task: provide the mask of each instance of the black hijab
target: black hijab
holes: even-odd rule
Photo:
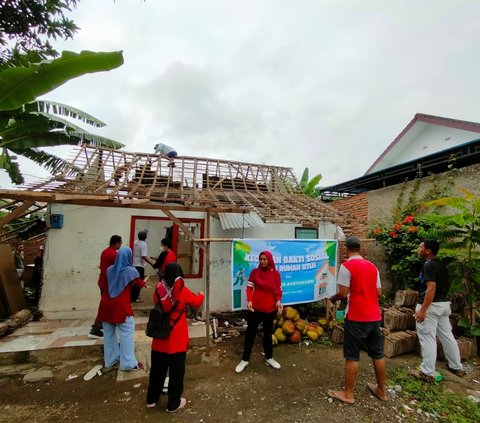
[[[184,277],[183,271],[180,265],[174,262],[173,262],[171,263],[170,263],[166,266],[164,274],[163,279],[169,288],[172,288],[179,277],[183,279]]]

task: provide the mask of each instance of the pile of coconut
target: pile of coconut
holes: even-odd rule
[[[324,328],[328,327],[328,323],[326,319],[320,319],[317,321],[310,322],[304,319],[301,319],[299,312],[293,307],[285,307],[281,316],[278,320],[274,321],[274,332],[272,335],[272,339],[274,346],[280,342],[288,342],[294,344],[301,342],[302,337],[306,337],[311,341],[316,342],[318,338],[324,334]]]

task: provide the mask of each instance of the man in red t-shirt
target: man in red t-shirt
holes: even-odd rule
[[[98,285],[101,293],[107,288],[107,279],[106,272],[109,267],[114,264],[118,249],[122,246],[122,238],[118,235],[113,235],[110,239],[110,243],[108,247],[102,251],[100,258],[100,273],[98,281]],[[96,320],[92,326],[90,332],[88,336],[91,338],[103,338],[102,322]]]
[[[378,270],[375,265],[360,255],[360,240],[352,235],[345,242],[348,260],[340,266],[337,282],[338,292],[329,299],[333,302],[349,298],[345,316],[344,343],[345,373],[345,389],[341,391],[328,390],[328,395],[333,398],[349,404],[354,404],[354,388],[359,369],[360,349],[366,350],[372,359],[377,385],[370,383],[366,385],[376,397],[384,401],[388,400],[386,389],[386,369],[383,351],[383,341],[380,328],[381,314],[378,299],[381,295],[381,284]]]

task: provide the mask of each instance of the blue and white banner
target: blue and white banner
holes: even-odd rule
[[[336,280],[337,258],[338,245],[336,240],[272,240],[244,239],[232,241],[232,310],[246,309],[246,286],[251,270],[258,267],[260,252],[267,250],[272,253],[277,269],[281,274],[283,295],[281,303],[285,305],[312,302],[328,297],[334,294],[336,290],[335,284]]]

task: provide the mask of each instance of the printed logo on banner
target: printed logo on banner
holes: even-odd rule
[[[251,270],[257,267],[260,253],[267,250],[272,253],[277,269],[281,274],[283,295],[282,300],[283,305],[314,302],[332,295],[336,289],[335,284],[336,278],[338,245],[336,240],[271,240],[244,239],[232,241],[232,310],[246,309],[246,286]]]

